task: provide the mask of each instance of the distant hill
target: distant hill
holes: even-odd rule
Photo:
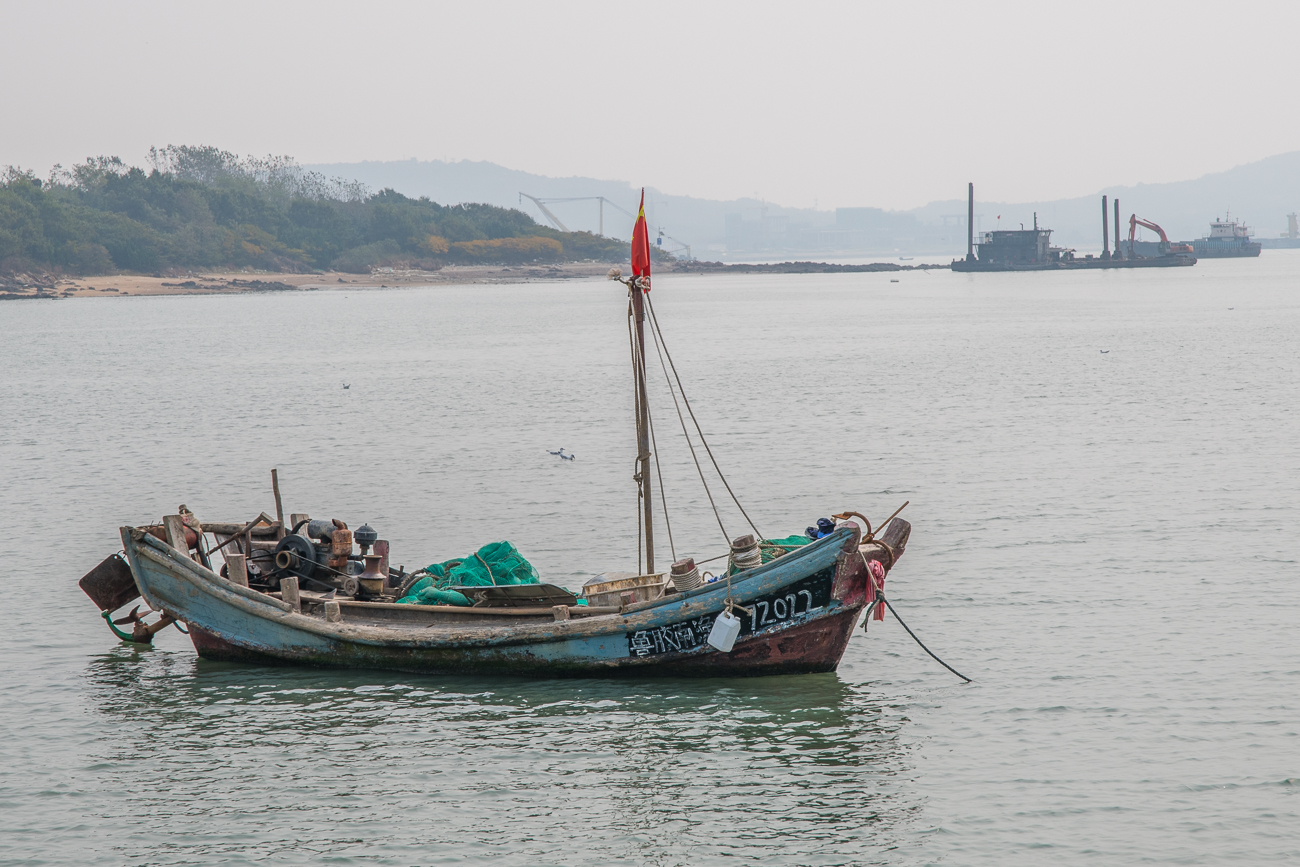
[[[402,161],[323,164],[306,168],[328,174],[355,179],[375,190],[390,187],[411,197],[425,196],[438,203],[481,203],[522,210],[540,223],[549,224],[546,216],[521,192],[541,199],[558,198],[603,197],[635,215],[640,196],[640,187],[624,181],[578,177],[556,178],[510,169],[487,161]],[[646,188],[647,219],[651,224],[692,247],[696,257],[709,258],[709,246],[726,243],[726,216],[739,214],[757,221],[765,209],[769,217],[790,220],[826,218],[826,212],[786,208],[752,199],[720,201],[665,194],[651,186]],[[547,205],[569,231],[600,231],[600,207],[597,201],[580,201]],[[606,204],[604,211],[604,235],[629,241],[634,219]]]
[[[673,237],[690,246],[697,258],[738,260],[796,256],[960,254],[965,249],[964,198],[935,202],[906,212],[854,207],[835,211],[789,208],[753,199],[721,201],[669,195],[647,187],[647,218],[671,236],[664,244],[671,250]],[[1032,224],[1035,210],[1042,226],[1054,229],[1054,242],[1084,250],[1101,249],[1100,195],[1119,196],[1127,234],[1127,217],[1133,213],[1161,224],[1176,241],[1203,236],[1211,220],[1229,211],[1252,227],[1260,237],[1275,237],[1286,228],[1285,214],[1300,210],[1300,154],[1299,150],[1188,181],[1107,188],[1092,196],[1030,203],[982,202],[976,176],[977,229],[993,230],[1000,214],[1003,229]],[[554,178],[506,168],[489,162],[410,161],[342,163],[306,167],[327,175],[353,178],[377,190],[390,187],[411,197],[426,196],[439,204],[482,203],[522,210],[543,224],[547,218],[520,192],[541,198],[603,197],[634,213],[640,189],[625,181],[580,177]],[[570,231],[598,231],[598,211],[595,200],[548,205]],[[609,206],[604,207],[604,234],[627,239],[633,220]]]

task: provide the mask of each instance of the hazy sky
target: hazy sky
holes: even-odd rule
[[[1000,2],[922,3],[605,2],[307,3],[79,3],[0,0],[5,32],[0,60],[0,162],[38,170],[107,153],[141,164],[150,145],[210,144],[245,154],[291,154],[304,163],[418,158],[486,160],[541,174],[614,178],[708,199],[755,195],[786,205],[913,207],[934,199],[962,197],[969,179],[985,200],[1042,200],[1090,193],[1106,185],[1187,179],[1300,147],[1299,3]]]

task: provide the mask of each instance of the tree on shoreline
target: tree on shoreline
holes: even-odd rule
[[[482,204],[441,205],[426,198],[413,199],[389,189],[374,193],[360,183],[307,171],[289,157],[244,158],[213,147],[170,146],[150,149],[148,171],[113,157],[92,157],[68,170],[56,165],[46,180],[11,165],[0,177],[0,274],[41,269],[86,275],[118,272],[155,273],[176,270],[229,268],[292,272],[333,269],[365,273],[378,266],[436,268],[453,263],[515,264],[588,260],[619,261],[627,256],[627,244],[588,233],[564,233],[540,225],[521,211]]]

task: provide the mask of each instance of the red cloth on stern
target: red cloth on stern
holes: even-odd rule
[[[873,589],[871,595],[874,600],[878,592],[883,593],[886,574],[884,569],[880,562],[873,560],[868,562],[870,582]],[[883,601],[873,606],[874,610],[872,616],[874,620],[880,621],[884,620],[885,606]]]

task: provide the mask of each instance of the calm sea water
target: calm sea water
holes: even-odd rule
[[[635,565],[634,453],[624,292],[608,282],[7,303],[0,307],[0,510],[7,527],[0,661],[0,864],[680,865],[1265,864],[1300,858],[1300,543],[1300,254],[1268,250],[1260,260],[1203,262],[1191,271],[1037,275],[890,274],[659,278],[653,298],[693,403],[736,490],[765,535],[785,535],[842,508],[882,518],[907,499],[913,540],[888,585],[899,611],[930,646],[976,682],[965,686],[924,656],[893,619],[856,633],[837,674],[748,680],[574,681],[450,678],[204,663],[174,629],[145,651],[115,641],[75,581],[119,545],[115,530],[189,506],[202,519],[242,521],[272,507],[268,470],[278,466],[287,509],[375,525],[408,569],[509,537],[554,584]],[[653,397],[676,553],[707,557],[723,550],[660,379]]]

